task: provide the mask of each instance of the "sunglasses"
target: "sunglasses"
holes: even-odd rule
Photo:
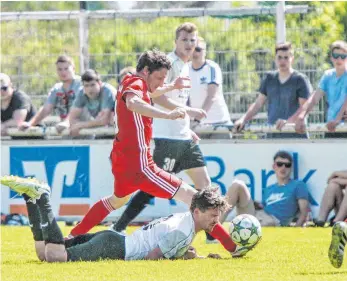
[[[347,58],[347,54],[344,54],[332,53],[332,57],[335,59],[341,58],[343,60]]]
[[[292,165],[292,163],[285,162],[281,162],[279,161],[274,163],[277,165],[275,166],[280,167],[285,166],[286,168],[290,168]]]
[[[7,86],[2,86],[1,89],[3,91],[7,91],[9,87]]]
[[[200,52],[205,49],[202,48],[200,47],[195,47],[195,51],[198,52]]]

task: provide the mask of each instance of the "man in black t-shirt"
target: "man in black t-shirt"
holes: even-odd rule
[[[0,73],[1,99],[0,97],[1,105],[1,134],[2,136],[7,134],[7,128],[14,127],[19,127],[22,122],[30,120],[35,114],[35,110],[28,95],[23,92],[14,89],[11,82],[10,77],[4,73]]]

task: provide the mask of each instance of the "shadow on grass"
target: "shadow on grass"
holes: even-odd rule
[[[297,275],[340,275],[344,274],[343,275],[347,274],[347,270],[342,270],[344,271],[336,271],[320,272],[317,271],[313,272],[301,272],[294,274]]]

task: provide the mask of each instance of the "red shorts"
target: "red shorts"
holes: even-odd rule
[[[167,172],[159,168],[157,165],[154,164],[149,166],[145,167],[143,171],[131,172],[119,172],[113,171],[115,179],[114,184],[114,194],[119,198],[124,197],[138,190],[143,191],[156,197],[171,199],[176,193],[181,185],[182,180],[174,175]]]

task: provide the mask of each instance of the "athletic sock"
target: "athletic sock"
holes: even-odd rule
[[[230,252],[234,252],[236,248],[236,245],[232,240],[229,234],[223,227],[219,222],[213,229],[210,233],[211,236],[220,241],[223,246],[226,250]]]
[[[23,197],[26,203],[27,210],[28,214],[29,223],[33,237],[35,241],[43,241],[43,234],[41,226],[41,217],[39,208],[37,204],[35,204],[30,200],[31,198],[25,194],[23,194]]]
[[[53,213],[49,198],[49,194],[45,193],[43,193],[40,198],[41,199],[37,200],[37,204],[39,208],[41,216],[41,224],[43,235],[43,239],[45,243],[64,244],[64,240],[63,235],[58,225]]]
[[[72,230],[70,234],[74,237],[78,235],[84,234],[86,233],[95,226],[103,221],[104,218],[111,213],[114,209],[106,197],[105,197],[92,206],[92,207],[84,217],[80,223],[75,226]]]
[[[120,232],[126,229],[127,225],[143,210],[154,196],[151,195],[142,191],[139,191],[139,192],[135,194],[130,202],[127,206],[126,209],[116,223],[114,229],[119,232]]]

